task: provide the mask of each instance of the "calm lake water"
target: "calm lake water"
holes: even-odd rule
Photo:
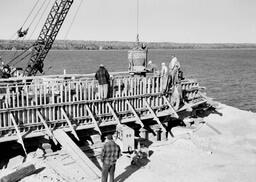
[[[198,80],[201,86],[205,86],[207,89],[207,95],[214,98],[218,101],[241,109],[256,112],[256,49],[223,49],[221,50],[149,50],[149,58],[160,68],[161,62],[169,63],[170,55],[175,54],[180,62],[186,78],[193,78]],[[109,71],[126,71],[128,66],[127,55],[127,51],[123,50],[119,51],[51,51],[48,56],[45,65],[46,74],[62,74],[64,69],[66,69],[67,73],[94,73],[97,69],[99,64],[104,64]],[[12,56],[13,52],[4,52],[4,59]]]

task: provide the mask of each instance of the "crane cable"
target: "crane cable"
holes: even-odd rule
[[[28,31],[35,20],[39,15],[39,13],[44,5],[46,1],[42,1],[44,2],[40,5],[39,4],[39,8],[38,10],[34,12],[34,11],[39,3],[40,0],[37,0],[29,14],[21,27],[17,32],[18,34],[18,38],[22,38],[21,37],[25,38],[28,32]],[[29,24],[25,30],[23,30],[24,25],[25,25],[30,17],[31,17],[32,13],[34,13],[33,17],[32,18],[32,19]],[[22,41],[24,40],[23,38]]]
[[[15,57],[12,59],[7,63],[8,65],[14,61],[19,57],[29,50],[30,48],[34,46],[35,45],[32,45],[30,46],[26,49],[20,54]],[[18,60],[18,62],[19,62],[19,61]]]
[[[18,50],[16,49],[12,57],[13,60],[14,56],[15,58],[18,53]],[[22,43],[24,41],[25,37],[23,37],[21,41]],[[18,38],[16,38],[15,41],[18,41]],[[19,56],[18,55],[18,57],[19,57]],[[8,62],[8,64],[9,64],[9,63]]]
[[[35,17],[34,15],[34,17],[30,23],[28,27],[29,28],[33,23],[37,17],[38,17],[39,13],[45,4],[46,2],[46,0],[44,0],[42,4],[41,3],[41,7],[37,10],[36,15]]]
[[[29,53],[28,53],[18,61],[12,65],[14,66],[25,59],[27,57],[32,54],[31,53],[30,51]]]
[[[20,29],[21,31],[23,27],[26,23],[32,14],[39,2],[39,0],[37,0],[35,4],[34,4],[32,9],[30,11],[27,17],[23,23]],[[18,56],[20,55],[16,56],[18,51],[16,49],[12,57],[12,59],[10,62],[9,60],[8,64],[14,61],[13,60],[13,59],[18,58],[16,57],[20,57]],[[11,36],[10,40],[13,40],[14,36],[18,33],[16,32]],[[21,41],[24,41],[25,37],[26,36],[24,36]],[[18,40],[19,37],[18,37],[14,40]],[[30,25],[31,27],[31,22]]]
[[[80,0],[78,7],[76,10],[76,11],[72,20],[65,35],[64,38],[65,39],[66,39],[69,33],[76,18],[79,10],[83,2],[83,0]]]
[[[27,39],[31,39],[34,34],[36,29],[41,21],[42,18],[48,8],[50,4],[51,0],[48,0],[48,2],[46,6],[42,12],[39,19],[37,23],[32,31],[32,33],[31,33],[29,38]]]
[[[25,20],[22,26],[21,25],[21,29],[25,24],[31,15],[35,8],[39,2],[39,0],[37,0],[29,14]]]
[[[45,4],[46,0],[45,2],[44,0],[40,7],[37,11],[36,14],[30,23],[28,27],[29,29],[30,27],[36,18],[38,17],[39,13]],[[17,52],[17,49],[12,57],[11,61],[8,62],[8,64],[12,63],[13,62],[22,55],[25,53],[23,52],[18,55],[17,54],[18,50]],[[38,0],[31,11],[31,12],[29,16],[31,15],[39,1],[40,0]],[[32,47],[33,47],[34,44],[30,45],[25,51],[25,52],[27,51]],[[20,62],[26,58],[21,58],[22,59],[18,60],[15,64],[12,65],[18,64],[16,63]],[[24,41],[25,40],[25,36],[24,36],[21,41]],[[30,54],[30,53],[25,56],[26,57]],[[24,21],[26,22],[28,18]],[[25,22],[23,25],[24,27]],[[35,26],[34,30],[36,28]],[[49,6],[49,3],[48,4]]]
[[[139,42],[139,0],[137,0],[137,40],[135,41]]]
[[[33,7],[29,13],[27,17],[23,23],[21,27],[22,28],[26,23],[29,18],[33,12],[35,8],[39,2],[39,0],[37,0]],[[9,39],[9,40],[13,40],[13,39],[17,33],[17,31],[12,34],[12,35]],[[14,39],[16,40],[19,38]]]

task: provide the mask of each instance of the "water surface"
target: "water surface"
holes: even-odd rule
[[[205,86],[207,89],[208,96],[215,98],[217,101],[246,110],[250,110],[256,112],[256,49],[232,49],[210,50],[149,50],[149,58],[160,68],[161,61],[168,63],[172,54],[175,54],[180,62],[186,77],[196,79],[200,82],[201,86]],[[51,51],[48,56],[45,65],[46,74],[62,74],[64,69],[66,69],[67,73],[95,73],[99,64],[104,64],[109,71],[127,71],[128,63],[126,50],[122,50],[120,51]],[[4,52],[4,58],[8,59],[13,56],[14,52]]]

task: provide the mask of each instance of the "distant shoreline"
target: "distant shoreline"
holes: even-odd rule
[[[165,48],[156,48],[150,49],[149,47],[149,50],[161,50],[159,51],[164,50],[178,50],[176,51],[181,50],[196,50],[194,51],[199,50],[256,50],[256,48],[181,48],[177,49]],[[107,51],[105,52],[110,51],[128,51],[131,49],[102,49],[104,50],[94,49],[89,50],[87,49],[52,49],[49,51],[103,51],[101,52]],[[19,50],[13,50],[3,49],[1,50],[0,51],[1,52],[11,52],[20,51],[24,51],[23,49]]]
[[[135,42],[108,41],[90,41],[68,40],[56,40],[52,46],[52,50],[127,50],[131,49],[135,46]],[[160,50],[169,49],[173,50],[186,49],[196,50],[211,49],[256,49],[256,44],[250,43],[183,43],[161,42],[144,42],[149,49],[158,49]],[[0,40],[0,50],[24,50],[29,48],[36,40],[28,40],[24,41],[14,40]]]

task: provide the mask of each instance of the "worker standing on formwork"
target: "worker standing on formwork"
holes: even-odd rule
[[[173,85],[177,84],[179,81],[178,77],[178,73],[180,69],[180,64],[176,56],[174,55],[173,55],[171,60],[169,64],[169,73],[171,74],[171,78],[172,82],[171,81],[172,85]]]
[[[156,73],[157,69],[156,65],[154,64],[153,63],[151,60],[148,62],[147,71],[150,73]]]
[[[98,91],[99,89],[99,95],[100,99],[106,99],[108,96],[108,89],[110,82],[110,76],[107,70],[104,66],[103,64],[100,64],[99,68],[96,73],[95,76],[96,80],[98,80],[99,84]]]
[[[162,90],[163,92],[166,91],[167,87],[168,71],[168,69],[165,63],[163,63],[165,62],[161,63],[161,74],[160,72],[162,79],[161,78],[162,81]]]
[[[169,64],[169,72],[168,81],[167,85],[168,85],[174,88],[173,91],[175,93],[176,97],[182,98],[181,80],[182,78],[183,80],[183,73],[182,73],[180,64],[176,56],[174,55],[173,55]]]

